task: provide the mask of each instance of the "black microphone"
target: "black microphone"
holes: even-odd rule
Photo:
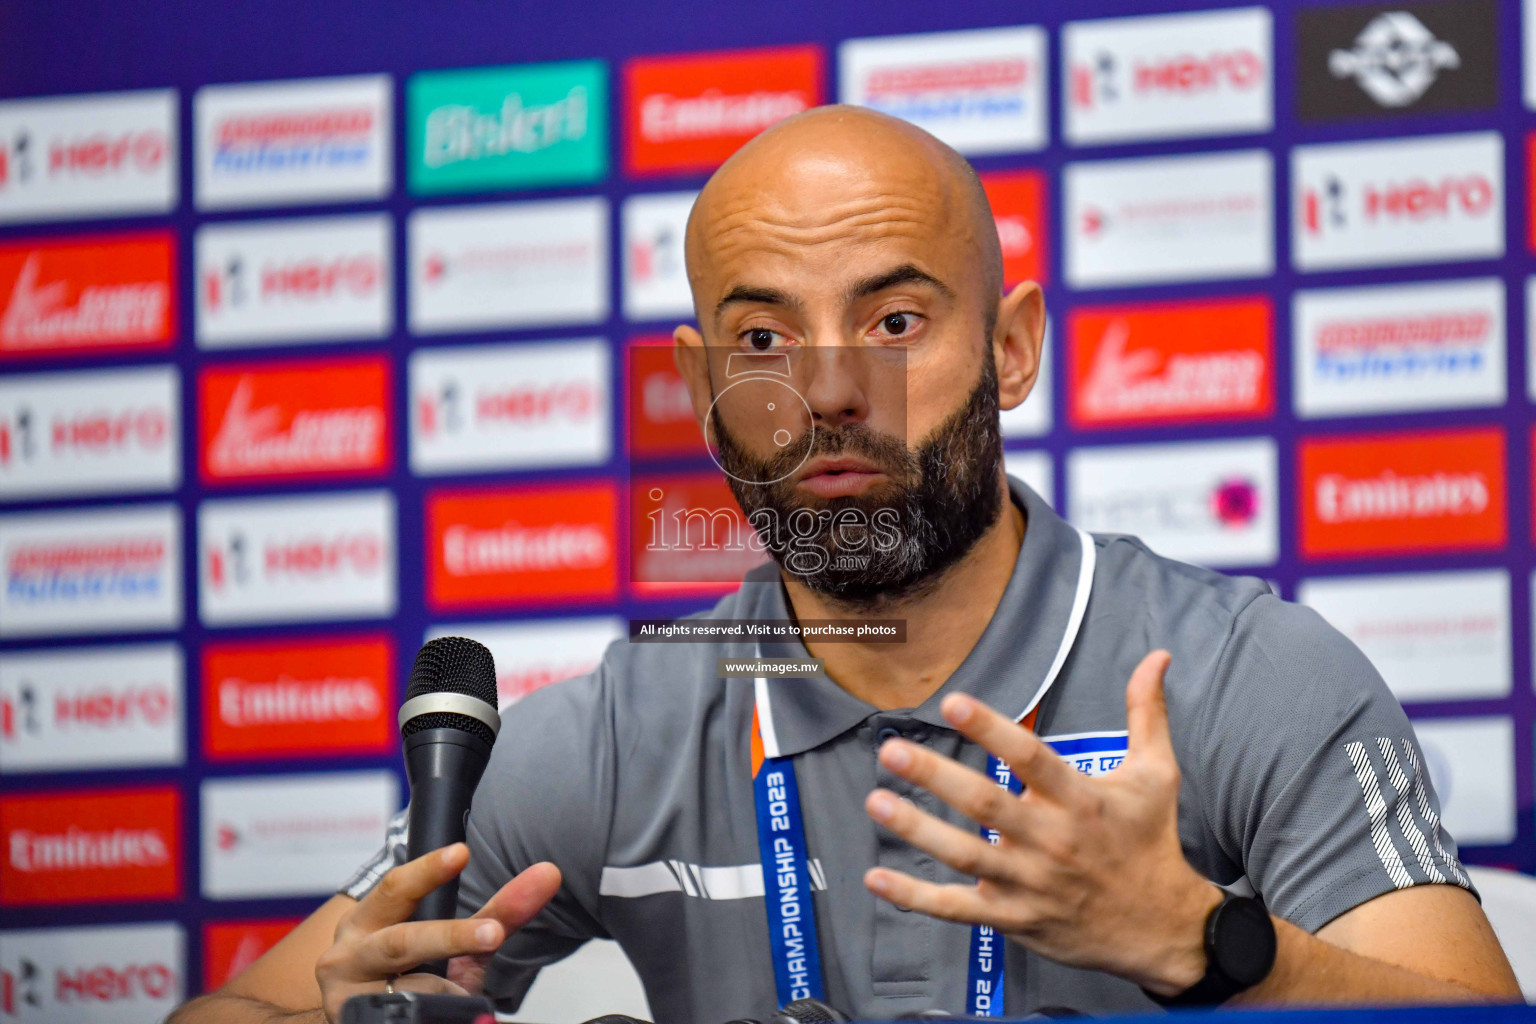
[[[409,860],[464,839],[471,799],[490,756],[499,727],[495,666],[490,652],[478,642],[459,636],[431,640],[418,651],[398,718],[410,791],[407,850]],[[456,876],[424,897],[418,904],[412,920],[453,919],[456,915],[459,882]],[[446,960],[422,964],[419,970],[446,978]]]

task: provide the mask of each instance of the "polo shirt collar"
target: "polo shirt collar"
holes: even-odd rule
[[[942,699],[951,692],[965,693],[1010,716],[1021,717],[1033,708],[1060,670],[1085,609],[1094,561],[1092,540],[1060,518],[1039,496],[1018,480],[1008,478],[1013,499],[1027,514],[1026,531],[1009,582],[985,630],[967,657],[946,682],[920,706],[906,713],[915,720],[939,728],[950,728],[938,711]],[[767,694],[779,756],[791,756],[819,746],[862,724],[880,710],[853,696],[828,678],[773,678],[757,686]],[[768,573],[777,581],[777,566],[772,564],[754,571],[742,593],[756,592],[750,617],[793,619],[783,585],[762,586]],[[797,641],[762,644],[763,657],[808,658],[804,645]]]

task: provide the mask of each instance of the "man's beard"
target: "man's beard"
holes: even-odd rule
[[[963,557],[998,519],[1003,506],[997,476],[1002,455],[996,370],[989,346],[979,383],[958,410],[943,421],[931,438],[912,451],[901,438],[874,432],[862,422],[808,431],[769,458],[759,461],[727,432],[716,409],[711,418],[721,462],[736,500],[778,564],[809,587],[841,604],[866,607],[893,603],[922,594],[937,584],[943,573]],[[799,466],[813,457],[842,455],[859,456],[883,472],[891,482],[857,495],[824,500],[797,490],[794,477]]]

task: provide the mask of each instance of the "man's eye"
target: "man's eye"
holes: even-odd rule
[[[776,341],[780,336],[777,332],[764,328],[756,328],[744,332],[744,338],[751,347],[758,351],[765,351],[773,347]]]
[[[886,332],[891,335],[900,335],[906,332],[912,325],[912,315],[905,313],[894,313],[884,317],[881,323]]]

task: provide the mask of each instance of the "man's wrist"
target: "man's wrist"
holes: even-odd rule
[[[1149,977],[1137,980],[1143,989],[1169,998],[1183,992],[1199,982],[1205,975],[1208,966],[1205,948],[1205,927],[1210,914],[1223,900],[1223,891],[1213,884],[1197,876],[1196,882],[1171,905],[1173,909],[1160,953],[1149,966]]]

